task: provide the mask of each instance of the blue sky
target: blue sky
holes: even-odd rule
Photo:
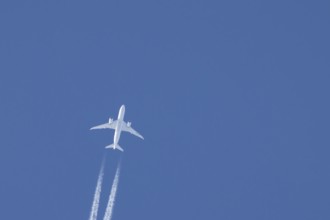
[[[1,175],[0,192],[1,215],[3,219],[38,219],[57,220],[88,219],[102,158],[106,156],[105,179],[99,218],[103,214],[118,160],[122,160],[121,176],[113,219],[227,219],[270,219],[330,219],[329,130],[330,31],[329,26],[330,17],[328,1],[198,1],[177,0],[173,1],[75,1],[4,1],[0,2],[0,98],[1,102],[0,115],[0,171]],[[145,137],[144,141],[128,134],[123,134],[119,143],[125,150],[124,154],[103,148],[113,142],[113,131],[89,131],[90,127],[105,122],[110,117],[116,117],[121,104],[126,104],[126,119]]]

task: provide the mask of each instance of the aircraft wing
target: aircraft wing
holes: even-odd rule
[[[125,123],[123,123],[122,127],[122,131],[125,131],[130,133],[144,140],[144,137],[136,131],[130,126],[129,126]]]
[[[97,126],[92,127],[90,130],[99,129],[115,129],[116,125],[117,125],[117,121],[112,121],[114,122],[102,124]]]

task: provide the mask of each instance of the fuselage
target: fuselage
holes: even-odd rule
[[[118,143],[120,138],[122,128],[122,124],[124,119],[125,111],[125,107],[123,104],[120,108],[118,115],[116,129],[115,127],[114,140],[114,146],[117,146]]]

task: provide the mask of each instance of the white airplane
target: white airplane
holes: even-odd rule
[[[127,123],[123,120],[124,118],[125,111],[125,107],[123,104],[120,108],[118,116],[118,119],[114,121],[112,118],[109,118],[109,122],[104,124],[99,125],[91,128],[90,130],[99,129],[113,129],[115,130],[114,137],[114,143],[105,147],[106,148],[113,148],[114,150],[117,149],[121,151],[124,151],[119,145],[118,143],[120,138],[121,132],[124,131],[128,132],[142,139],[144,139],[142,135],[141,135],[131,127],[131,122],[127,122]]]

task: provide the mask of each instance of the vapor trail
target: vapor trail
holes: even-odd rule
[[[113,181],[113,182],[109,198],[105,214],[103,220],[111,220],[113,210],[116,194],[117,189],[118,187],[120,171],[120,163],[119,161],[117,168],[114,180]]]
[[[92,206],[89,220],[97,220],[97,217],[99,205],[101,192],[102,185],[104,173],[104,168],[105,158],[104,158],[101,166],[99,174],[95,191],[93,202]]]

